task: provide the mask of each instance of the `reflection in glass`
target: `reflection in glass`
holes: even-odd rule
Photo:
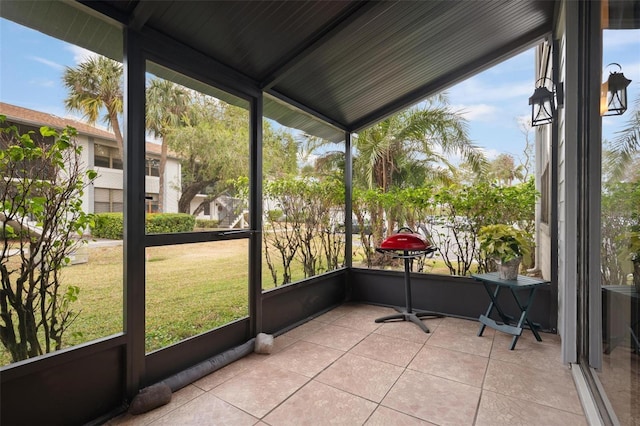
[[[603,142],[601,216],[601,264],[603,344],[603,364],[598,376],[619,424],[640,424],[640,305],[640,172],[640,147],[636,141],[640,130],[640,96],[639,85],[629,85],[629,98],[635,100],[633,109],[629,109],[624,116],[603,118]],[[604,30],[603,35],[603,63],[618,62],[629,59],[628,52],[640,50],[640,30]],[[628,76],[636,82],[640,80],[640,71],[636,70]],[[625,66],[625,71],[631,67]]]
[[[244,239],[146,248],[146,351],[150,352],[248,316],[248,239]]]

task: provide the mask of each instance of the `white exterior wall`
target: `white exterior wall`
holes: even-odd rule
[[[178,204],[181,193],[181,166],[179,162],[172,158],[168,158],[165,167],[165,187],[164,208],[164,212],[169,213],[178,213]],[[158,189],[153,192],[159,192],[159,187]],[[159,178],[155,178],[158,180],[158,187],[159,185]]]
[[[151,176],[145,176],[145,192],[148,193],[159,194],[159,177]]]
[[[123,190],[123,171],[121,170],[102,167],[94,167],[94,169],[98,174],[98,176],[94,182],[94,187],[116,189]]]
[[[80,164],[83,170],[89,169],[93,164],[93,146],[89,142],[87,136],[83,135],[79,135],[75,138],[77,142],[82,148],[80,159]],[[81,198],[82,200],[82,208],[84,212],[93,213],[93,185],[89,185]]]
[[[178,213],[178,203],[180,195],[180,180],[181,166],[177,159],[171,158],[167,158],[165,173],[166,178],[165,199],[165,212],[170,213]],[[93,212],[94,208],[93,199],[93,188],[104,188],[122,190],[124,181],[123,176],[123,170],[100,167],[92,167],[99,174],[90,190],[86,191],[85,197],[87,202],[83,199],[83,207],[89,212]],[[154,176],[145,176],[145,193],[159,194],[159,178]],[[88,147],[83,149],[83,159],[89,167],[93,166],[93,147],[83,135],[84,144]],[[114,144],[98,139],[94,143],[110,146]]]

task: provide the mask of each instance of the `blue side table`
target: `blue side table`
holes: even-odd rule
[[[481,324],[477,335],[481,337],[487,325],[494,329],[514,336],[510,347],[510,351],[514,349],[519,338],[522,333],[525,323],[529,326],[537,341],[543,341],[535,328],[540,328],[539,324],[535,324],[526,317],[534,299],[536,289],[541,286],[549,284],[551,282],[535,278],[523,276],[519,276],[514,280],[506,280],[500,279],[497,272],[480,274],[472,274],[473,278],[481,282],[484,286],[491,300],[485,315],[480,315],[479,320]],[[521,313],[517,323],[513,325],[515,318],[505,313],[498,303],[498,298],[499,294],[502,289],[508,289],[512,294]],[[490,317],[494,307],[502,320],[502,324],[498,323]],[[526,301],[523,303],[516,293],[524,292]]]

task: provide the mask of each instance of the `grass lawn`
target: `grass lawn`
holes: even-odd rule
[[[148,248],[146,252],[146,351],[150,352],[225,324],[248,315],[248,239],[223,241]],[[72,346],[121,332],[123,328],[123,251],[122,246],[88,248],[89,259],[87,263],[65,267],[63,271],[63,287],[74,285],[80,288],[78,301],[74,303],[72,309],[80,314],[65,335],[65,346]],[[273,282],[267,265],[263,260],[263,289],[273,288]],[[449,274],[442,262],[436,261],[428,272]],[[10,356],[0,345],[0,365],[10,364]],[[303,279],[303,272],[298,264],[293,271],[293,281]],[[354,258],[354,265],[361,263],[361,255],[356,251]]]

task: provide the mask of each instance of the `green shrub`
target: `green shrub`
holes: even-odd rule
[[[274,222],[279,221],[283,218],[283,211],[279,209],[275,209],[271,210],[268,210],[266,213],[267,217],[270,222]]]
[[[195,224],[195,219],[192,215],[179,213],[160,213],[156,214],[146,214],[146,232],[150,234],[157,233],[170,233],[189,232],[193,231]],[[97,238],[116,239],[123,239],[123,213],[101,213],[95,215],[95,225],[92,229],[92,236]]]
[[[115,239],[123,239],[123,213],[100,213],[95,215],[95,224],[92,228],[92,236],[96,238]]]
[[[189,214],[183,213],[163,213],[159,214],[147,214],[146,219],[146,232],[150,234],[169,233],[190,232],[194,230],[195,222],[195,217]]]
[[[195,227],[198,228],[208,229],[217,228],[219,224],[219,220],[207,219],[196,219],[196,223]]]

